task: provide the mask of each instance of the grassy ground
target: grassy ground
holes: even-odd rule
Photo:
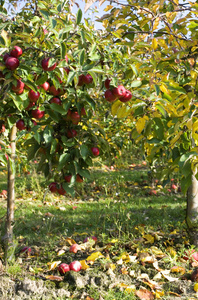
[[[117,170],[103,166],[92,169],[92,179],[77,186],[76,198],[54,196],[45,189],[42,177],[38,177],[34,172],[28,175],[17,178],[16,186],[17,196],[15,214],[15,228],[14,226],[16,248],[14,249],[17,259],[8,268],[8,274],[16,277],[27,272],[32,275],[49,273],[49,263],[58,260],[69,263],[73,260],[83,260],[94,251],[101,251],[104,259],[98,259],[95,266],[95,259],[90,267],[104,270],[108,260],[109,265],[113,272],[129,275],[134,271],[135,276],[145,273],[149,274],[149,280],[153,279],[150,273],[150,269],[156,274],[160,273],[149,260],[151,256],[158,262],[163,269],[170,271],[172,267],[180,266],[184,272],[178,271],[175,276],[179,277],[189,273],[193,265],[191,261],[187,262],[181,258],[186,248],[191,248],[186,232],[185,221],[185,213],[186,203],[183,195],[173,190],[167,192],[167,187],[163,188],[158,181],[153,187],[149,181],[147,166],[141,165]],[[141,289],[139,284],[132,288],[124,286],[113,288],[109,291],[105,299],[141,299],[137,292]],[[69,246],[73,243],[72,239],[82,246],[84,237],[96,236],[98,240],[95,246],[75,254],[68,252]],[[0,201],[0,216],[1,224],[0,235],[3,235],[3,224],[5,220],[6,206],[6,201],[3,197]],[[164,285],[158,298],[166,300],[172,287],[168,285],[165,289]],[[32,250],[31,256],[22,256],[20,250],[25,246],[29,246]],[[96,288],[89,291],[89,296],[98,300],[100,296]],[[129,257],[136,256],[138,261],[135,266],[132,261],[124,259],[126,252]],[[141,283],[157,298],[156,288],[149,288],[148,285]],[[5,181],[1,180],[1,189],[5,189]],[[56,267],[50,274],[58,274]],[[163,283],[170,280],[162,278]],[[122,259],[121,265],[117,262]],[[3,257],[3,249],[0,253]],[[2,179],[5,174],[1,173]]]

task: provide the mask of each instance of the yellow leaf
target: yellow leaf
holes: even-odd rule
[[[136,129],[139,134],[141,133],[145,126],[146,121],[145,117],[141,117],[143,118],[139,118],[136,123]]]
[[[152,47],[155,51],[157,49],[158,45],[157,39],[155,38],[153,38],[152,43]]]
[[[120,240],[116,239],[113,239],[109,242],[112,243],[116,243]]]
[[[194,287],[194,291],[197,292],[198,292],[198,283],[195,283]]]
[[[55,269],[61,262],[62,261],[55,261],[53,262],[48,262],[47,264],[50,271]]]
[[[71,247],[72,244],[76,244],[76,241],[70,238],[66,238],[65,240]]]
[[[81,260],[80,262],[83,270],[85,270],[89,268],[89,267],[86,262],[85,260]]]
[[[102,253],[98,251],[99,252],[95,252],[91,254],[91,255],[87,257],[86,261],[94,261],[99,258],[104,257]]]
[[[156,289],[155,294],[156,299],[160,299],[163,295],[164,297],[164,291],[157,290]]]
[[[108,19],[104,20],[102,22],[103,27],[106,28],[107,28],[109,23]]]
[[[184,268],[180,266],[175,266],[171,268],[171,272],[174,273],[181,273],[182,275],[185,274],[185,268]]]
[[[111,5],[107,5],[107,7],[103,10],[107,12],[108,11],[112,9],[114,7]]]
[[[62,255],[66,252],[62,249],[57,252],[57,256],[58,256]]]
[[[143,236],[147,241],[149,243],[153,244],[154,242],[154,237],[151,235],[149,234],[147,234]]]
[[[117,100],[119,101],[116,101],[112,104],[111,109],[111,113],[114,117],[116,115],[119,108],[119,107],[123,106],[122,105],[121,101]]]
[[[160,88],[161,91],[167,94],[169,94],[169,92],[167,88],[166,89],[165,85],[161,85]]]
[[[180,137],[183,133],[181,130],[171,141],[170,144],[171,148],[173,148],[175,144],[179,139]]]

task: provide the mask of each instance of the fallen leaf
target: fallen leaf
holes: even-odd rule
[[[45,216],[49,217],[53,217],[54,215],[49,212],[48,212],[44,214],[46,215]]]
[[[89,267],[86,262],[85,260],[81,260],[80,262],[82,267],[82,270],[85,270],[89,268]]]
[[[197,292],[198,292],[198,283],[195,283],[194,287],[194,291]]]
[[[101,252],[97,251],[99,252],[95,252],[91,254],[91,255],[87,257],[86,261],[88,262],[89,261],[94,261],[99,258],[104,257],[104,256]]]
[[[162,270],[164,271],[160,271],[164,278],[171,282],[177,281],[180,279],[172,277],[167,275],[167,270]]]
[[[154,298],[154,297],[153,293],[146,289],[141,289],[135,292],[136,296],[137,296],[142,300],[153,300]]]
[[[66,238],[65,240],[70,246],[77,243],[76,242],[76,241],[71,238]]]
[[[145,243],[149,243],[153,244],[155,240],[153,236],[151,234],[147,234],[142,236],[148,241]]]
[[[61,262],[62,261],[55,261],[53,262],[49,262],[47,263],[49,270],[50,271],[55,269]]]
[[[184,268],[180,266],[175,266],[171,268],[171,272],[174,273],[181,273],[181,275],[185,274],[185,268]]]
[[[64,254],[66,252],[62,249],[57,252],[57,256],[60,256]]]
[[[45,276],[46,279],[54,281],[63,281],[63,278],[59,276],[49,275]]]

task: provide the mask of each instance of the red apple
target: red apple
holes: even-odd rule
[[[58,194],[61,195],[65,195],[66,193],[66,192],[62,186],[62,184],[57,190]]]
[[[55,96],[56,96],[60,95],[61,91],[58,87],[58,89],[54,88],[56,87],[52,85],[51,87],[50,85],[49,92],[49,93]]]
[[[29,104],[25,109],[25,110],[29,110],[31,108],[35,106],[35,102],[30,102]]]
[[[65,59],[68,64],[68,57],[69,56],[65,55]]]
[[[38,119],[40,119],[44,116],[45,112],[44,111],[40,111],[38,108],[34,110],[33,109],[31,113],[33,118]]]
[[[72,111],[74,112],[71,112],[70,118],[73,124],[76,125],[77,125],[81,118],[77,111]]]
[[[50,84],[47,82],[45,82],[39,86],[42,88],[46,91],[48,91],[50,87]]]
[[[67,76],[69,74],[70,70],[68,67],[64,67],[65,72],[66,70]]]
[[[23,51],[22,50],[19,46],[14,46],[14,49],[10,52],[10,56],[17,58],[22,55]]]
[[[86,112],[84,107],[81,108],[81,114],[80,112],[81,116],[86,116]]]
[[[28,94],[28,96],[31,102],[36,102],[39,98],[40,97],[40,93],[39,92],[35,92],[32,90],[30,90]]]
[[[44,35],[48,34],[48,30],[44,28],[43,27],[43,31]]]
[[[86,74],[83,78],[84,83],[87,84],[91,84],[93,81],[93,79],[91,75],[90,74]]]
[[[1,129],[0,130],[0,134],[4,132],[5,132],[6,129],[4,124],[2,124],[0,125]],[[0,150],[1,150],[1,149],[0,148]]]
[[[188,260],[192,262],[195,260],[196,261],[198,261],[198,252],[193,249],[190,249],[184,252],[184,254],[183,259]]]
[[[120,99],[120,98],[125,96],[126,90],[124,87],[125,86],[120,85],[117,87],[113,88],[112,92],[116,97]]]
[[[5,62],[6,67],[12,71],[16,69],[17,67],[18,69],[19,64],[19,60],[17,58],[13,57],[11,57],[11,56],[7,58]]]
[[[92,147],[91,150],[94,156],[98,156],[100,152],[98,147]]]
[[[111,79],[109,79],[107,78],[104,83],[105,87],[105,88],[109,89],[110,87],[110,85]]]
[[[44,71],[51,71],[55,69],[57,64],[55,63],[50,67],[48,67],[50,58],[46,58],[42,60],[41,64]]]
[[[55,182],[51,182],[49,185],[49,189],[52,193],[56,193],[57,191],[57,183]]]
[[[17,83],[15,87],[14,84],[11,89],[16,92],[17,92],[24,89],[25,85],[20,79],[16,81],[18,82]]]
[[[80,183],[83,182],[83,179],[81,175],[77,174],[76,177],[76,182]]]
[[[68,175],[70,174],[66,175],[65,174],[65,178],[64,176],[66,182],[70,183],[71,181],[71,179],[72,175]]]
[[[60,105],[62,104],[62,101],[57,97],[53,97],[52,99],[51,97],[50,103],[54,103]]]
[[[71,112],[70,108],[68,111],[65,119],[68,121],[72,120],[71,119],[72,110]]]
[[[72,244],[70,247],[69,252],[72,253],[77,253],[78,250],[82,250],[81,249],[80,245],[76,244]]]
[[[76,272],[80,271],[82,267],[81,263],[78,261],[74,261],[70,263],[69,266],[70,270],[72,270]]]
[[[30,247],[26,246],[25,247],[21,249],[21,253],[23,253],[30,254],[32,250]]]
[[[124,96],[119,98],[120,101],[123,102],[127,102],[131,100],[132,96],[131,92],[128,90],[127,89]]]
[[[24,121],[24,120],[21,119],[17,121],[16,124],[17,129],[21,130],[25,130],[26,128]]]
[[[3,57],[4,63],[6,61],[8,57],[10,57],[9,53],[5,53]]]
[[[68,264],[64,263],[63,263],[58,266],[58,270],[60,274],[60,275],[64,275],[66,272],[70,271],[70,268]]]
[[[116,100],[117,99],[117,95],[116,97],[110,89],[109,89],[105,91],[105,98],[108,102],[112,102]]]
[[[76,136],[77,135],[77,131],[74,129],[69,129],[67,132],[67,136],[68,138],[72,138]]]
[[[157,193],[157,191],[155,190],[150,190],[149,193],[149,195],[156,195]]]
[[[34,126],[38,125],[36,124],[38,123],[34,120],[31,120]]]
[[[24,91],[24,89],[21,89],[15,92],[18,96],[19,95],[22,94]]]
[[[174,184],[172,184],[171,187],[171,189],[176,190],[177,188],[178,187]]]
[[[78,86],[82,86],[84,83],[84,79],[85,75],[83,74],[82,73],[79,77],[78,82]]]

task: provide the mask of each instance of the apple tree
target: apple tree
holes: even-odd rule
[[[105,8],[106,13],[99,19],[107,31],[106,38],[111,41],[109,61],[110,76],[124,82],[132,93],[131,102],[111,99],[112,104],[111,109],[113,115],[120,118],[127,117],[133,122],[132,137],[137,143],[141,143],[147,159],[153,168],[159,173],[165,184],[175,171],[181,175],[181,186],[183,193],[187,195],[187,215],[186,222],[193,242],[197,247],[198,243],[198,172],[197,168],[198,160],[197,148],[198,144],[197,97],[198,93],[197,44],[197,30],[198,26],[197,15],[197,2],[189,2],[169,1],[163,2],[155,0],[146,2],[132,2],[128,0],[123,2],[113,1]],[[115,51],[121,52],[118,61],[114,59]],[[90,6],[94,1],[86,1]],[[114,87],[110,87],[109,96]]]
[[[43,172],[49,185],[49,191],[63,195],[69,193],[74,196],[75,184],[89,177],[88,169],[92,164],[92,160],[98,156],[102,156],[109,149],[106,140],[106,135],[97,122],[92,121],[93,113],[103,101],[100,97],[104,79],[105,70],[103,66],[105,62],[103,51],[108,42],[102,38],[102,32],[96,32],[88,19],[82,24],[82,12],[80,8],[75,16],[71,13],[68,1],[38,1],[33,12],[24,7],[12,20],[8,17],[6,9],[1,7],[1,13],[3,17],[0,21],[1,33],[0,37],[1,51],[0,67],[1,93],[0,123],[1,127],[1,152],[0,157],[2,164],[8,165],[8,188],[6,233],[3,238],[6,250],[6,257],[12,243],[14,220],[14,201],[15,163],[17,142],[21,137],[25,138],[24,146],[27,150],[29,160],[38,159],[38,170]]]

